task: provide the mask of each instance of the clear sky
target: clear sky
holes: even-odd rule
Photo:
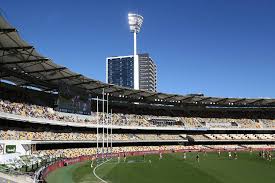
[[[127,20],[127,12],[135,12],[144,16],[144,22],[141,32],[138,36],[138,45],[139,53],[147,51],[155,61],[158,68],[158,91],[162,92],[183,94],[194,93],[203,93],[207,96],[236,97],[275,97],[275,0],[162,0],[80,0],[76,1],[48,0],[43,1],[31,0],[24,1],[16,0],[1,0],[0,6],[1,11],[11,24],[18,29],[23,39],[35,46],[42,55],[53,59],[56,63],[66,66],[74,71],[98,80],[105,81],[105,58],[109,56],[133,54],[133,39],[128,27]]]

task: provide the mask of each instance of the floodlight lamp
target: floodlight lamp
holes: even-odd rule
[[[132,32],[139,33],[143,22],[143,18],[142,16],[137,14],[129,13],[128,16],[128,22],[130,27],[130,31]]]

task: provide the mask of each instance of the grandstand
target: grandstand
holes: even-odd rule
[[[57,65],[50,59],[41,55],[37,52],[35,48],[21,39],[17,30],[8,23],[4,18],[0,16],[0,124],[0,132],[1,172],[29,172],[31,176],[41,167],[45,168],[56,161],[61,159],[66,162],[73,158],[81,157],[86,160],[99,153],[105,156],[116,156],[122,153],[129,153],[172,152],[186,150],[202,151],[217,149],[249,149],[272,148],[275,141],[275,99],[222,98],[197,95],[185,95],[158,93],[147,91],[130,89],[104,83],[84,76],[74,72],[63,66]],[[88,98],[78,99],[78,103],[74,103],[74,108],[68,108],[68,102],[63,95],[69,96],[80,95],[78,92],[87,94]],[[104,102],[104,96],[108,103]],[[103,143],[105,147],[101,147]]]

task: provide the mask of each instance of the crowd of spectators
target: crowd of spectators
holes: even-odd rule
[[[255,140],[253,141],[262,140],[275,140],[275,135],[273,134],[205,134],[201,135],[188,135],[189,138],[191,138],[195,140],[222,140],[226,141],[239,140]]]
[[[9,129],[5,128],[1,129],[0,127],[0,140],[29,140],[52,141],[96,141],[98,136],[98,140],[100,141],[104,138],[102,133],[97,134],[93,131],[89,132],[84,132],[60,131],[56,131],[48,129],[36,129],[31,128],[23,130],[18,128],[11,128]],[[158,141],[173,140],[180,140],[187,139],[185,134],[145,134],[123,133],[118,134],[108,134],[108,138],[110,141],[111,137],[113,141],[143,141],[141,140],[148,141],[153,141],[160,140]],[[191,134],[187,137],[196,140],[275,140],[275,134],[195,134],[191,135]],[[107,139],[107,136],[105,132],[104,139]]]
[[[237,119],[229,118],[214,118],[188,117],[180,117],[158,116],[145,115],[129,114],[115,113],[110,116],[105,113],[99,112],[98,115],[92,111],[92,115],[85,115],[71,114],[55,111],[53,108],[29,104],[23,103],[12,102],[5,100],[0,99],[0,112],[8,113],[28,117],[41,118],[51,120],[66,122],[74,122],[88,124],[97,124],[97,115],[98,117],[99,124],[102,124],[104,120],[106,125],[107,120],[106,118],[108,115],[108,124],[112,123],[113,125],[124,126],[131,126],[154,127],[158,126],[169,127],[175,127],[198,128],[275,128],[275,119],[261,119],[241,118]]]
[[[97,134],[94,132],[70,132],[63,130],[65,131],[55,131],[47,129],[35,129],[31,128],[23,130],[18,128],[8,128],[10,129],[5,128],[1,129],[0,127],[0,139],[3,140],[29,140],[52,141],[96,141],[97,139]],[[162,135],[154,134],[135,134],[130,133],[126,134],[108,134],[109,141],[112,138],[113,141],[135,141],[140,140],[138,141],[147,140],[182,140],[183,138],[178,135],[166,134],[160,134]],[[98,137],[100,141],[103,139],[103,134],[99,132]],[[104,138],[106,139],[107,137],[106,132]]]
[[[270,120],[264,119],[259,120],[261,121],[263,127],[266,128],[275,128],[275,119],[272,120],[268,119]]]
[[[88,117],[86,119],[80,118],[78,118],[72,115],[63,115],[63,114],[53,110],[53,108],[35,105],[23,103],[12,102],[5,100],[1,100],[0,98],[0,112],[8,113],[12,114],[19,115],[26,117],[42,118],[45,119],[60,121],[73,122],[86,122],[90,121]]]
[[[112,149],[112,153],[119,153],[130,152],[147,151],[166,150],[171,150],[173,151],[182,149],[189,150],[197,150],[208,149],[207,147],[199,145],[195,146],[172,145],[171,145],[169,146],[137,146],[117,147],[113,147]],[[92,155],[96,154],[97,151],[95,147],[91,148],[82,148],[66,149],[62,149],[44,150],[40,150],[33,153],[41,156],[50,155],[59,155],[63,157],[70,158],[76,157],[84,155]],[[100,147],[98,152],[100,155],[102,149]],[[111,151],[109,147],[109,149],[109,154]],[[105,154],[107,150],[105,148]]]
[[[58,141],[67,140],[96,140],[96,134],[92,133],[73,133],[75,132],[67,133],[61,133],[63,132],[58,133],[49,131],[39,132],[27,131],[7,130],[0,130],[0,138],[3,140],[60,140]]]

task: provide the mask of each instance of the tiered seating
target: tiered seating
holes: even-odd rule
[[[10,130],[4,131],[6,130],[0,130],[0,138],[3,140],[60,140],[58,141],[65,140],[96,140],[96,134],[94,133],[77,133],[69,132],[65,133],[61,132],[56,132],[48,131],[40,132],[26,131]]]
[[[56,141],[81,141],[85,140],[94,141],[98,138],[95,132],[67,132],[64,130],[66,132],[55,131],[51,130],[43,131],[40,129],[42,131],[33,131],[36,130],[31,128],[27,131],[22,131],[19,129],[12,129],[8,130],[4,129],[0,130],[0,138],[3,140],[27,140]],[[181,139],[183,138],[178,135],[164,134],[159,135],[155,134],[112,134],[112,140],[115,141],[125,141],[146,140],[183,140]],[[99,140],[103,140],[103,134],[98,134]],[[105,139],[107,138],[106,131],[105,133]],[[111,135],[109,133],[109,139],[111,139]]]
[[[136,136],[141,139],[144,140],[160,140],[162,139],[158,136],[160,135],[152,134],[137,134]]]
[[[275,128],[275,120],[263,119],[257,119],[243,118],[239,119],[227,118],[212,118],[190,117],[178,117],[160,116],[142,115],[130,114],[114,113],[112,116],[112,124],[122,126],[133,126],[154,127],[158,126],[167,127],[195,128],[257,128]],[[39,118],[58,121],[71,122],[90,124],[97,124],[97,114],[93,112],[91,116],[80,115],[78,114],[71,114],[55,111],[52,108],[48,107],[41,106],[23,103],[18,103],[0,99],[0,112],[1,112],[19,115],[25,117],[30,117]],[[106,118],[107,114],[99,112],[98,114],[99,124],[103,124],[103,115]],[[109,116],[109,124],[110,122],[111,116]]]
[[[180,119],[184,124],[186,127],[197,128],[198,127],[202,127],[201,123],[196,119],[198,118],[193,118],[181,117]]]
[[[262,119],[261,118],[260,123],[262,123],[262,126],[265,128],[275,128],[275,120],[272,120]]]
[[[237,145],[207,145],[206,147],[217,150],[222,150],[220,149],[225,150],[231,150],[240,149],[244,149],[245,147]]]
[[[170,135],[166,134],[163,134],[159,135],[160,138],[164,140],[182,140],[183,138],[181,136],[177,135],[172,135],[168,134]]]
[[[207,147],[199,145],[197,146],[188,146],[176,145],[172,145],[170,146],[139,146],[119,147],[113,147],[112,152],[115,153],[131,152],[144,151],[163,150],[178,150],[182,149],[191,150],[197,149],[198,150],[204,149],[208,149]],[[63,156],[61,157],[71,158],[73,157],[77,157],[83,155],[91,155],[96,154],[96,148],[76,148],[72,149],[69,149],[41,150],[35,152],[35,154],[46,156],[45,155],[54,155],[58,154]],[[100,154],[102,149],[100,147],[99,152]],[[109,147],[109,151],[110,153],[110,149]],[[105,152],[107,151],[105,148]]]
[[[82,122],[80,123],[90,122],[95,123],[94,118],[90,118],[90,116],[86,116],[86,118],[83,117],[83,115],[69,114],[54,111],[52,108],[42,106],[34,105],[29,104],[12,102],[5,100],[5,101],[0,99],[0,112],[10,113],[13,114],[20,115],[26,117],[44,118],[45,119],[61,121],[72,122]]]
[[[199,140],[208,140],[206,139],[215,140],[249,140],[275,140],[275,135],[267,134],[205,134],[203,135],[189,135],[193,138]]]

